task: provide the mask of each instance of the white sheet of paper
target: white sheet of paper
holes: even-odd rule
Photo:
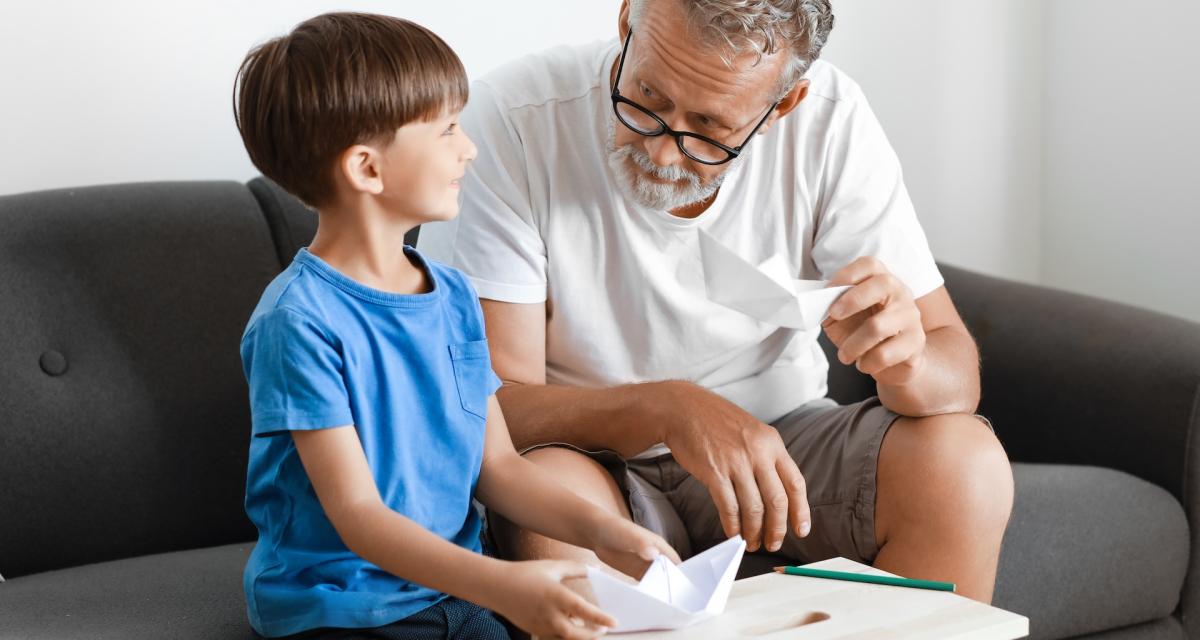
[[[675,629],[690,625],[723,612],[746,546],[745,541],[738,535],[678,565],[661,555],[652,563],[638,584],[628,584],[592,567],[588,569],[589,580],[600,608],[617,619],[618,624],[610,633],[650,630]]]
[[[699,243],[707,295],[713,301],[746,314],[765,323],[802,330],[816,329],[825,318],[831,305],[849,286],[827,287],[827,281],[793,279],[783,257],[777,254],[757,266],[747,261],[703,230],[698,230]]]

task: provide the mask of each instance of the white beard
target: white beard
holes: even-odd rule
[[[652,209],[669,211],[707,200],[718,190],[727,175],[739,166],[744,157],[744,153],[730,161],[724,171],[705,185],[698,174],[678,166],[661,167],[655,164],[644,151],[631,144],[616,148],[615,137],[615,116],[608,118],[606,147],[609,164],[623,193],[641,206]],[[652,175],[667,182],[656,182],[650,179],[647,174]]]

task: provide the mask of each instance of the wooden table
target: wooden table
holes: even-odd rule
[[[771,573],[735,582],[724,614],[689,627],[669,632],[644,632],[613,635],[623,640],[696,639],[730,640],[739,638],[881,640],[919,639],[1010,640],[1028,635],[1028,618],[946,592],[793,576]],[[893,575],[844,558],[836,558],[804,566],[833,570]]]

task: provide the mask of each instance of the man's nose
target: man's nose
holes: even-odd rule
[[[644,138],[646,152],[652,162],[660,167],[674,166],[682,161],[683,157],[674,138],[666,134]]]

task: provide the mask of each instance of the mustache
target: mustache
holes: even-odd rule
[[[660,166],[654,163],[645,152],[630,144],[619,147],[616,151],[623,157],[628,158],[640,169],[644,172],[650,174],[659,179],[673,182],[686,181],[695,186],[699,186],[702,178],[697,174],[682,167],[674,166]]]

